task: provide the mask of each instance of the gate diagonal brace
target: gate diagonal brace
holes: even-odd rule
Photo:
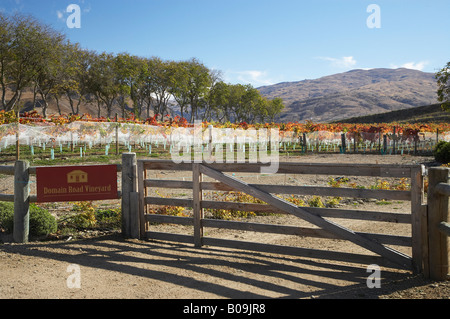
[[[200,172],[227,185],[261,200],[272,206],[305,220],[325,230],[342,238],[350,241],[377,254],[406,269],[411,269],[412,265],[412,259],[408,256],[354,232],[351,230],[325,219],[318,214],[309,211],[303,208],[277,197],[254,186],[251,186],[246,183],[231,176],[227,175],[204,164],[199,164]]]

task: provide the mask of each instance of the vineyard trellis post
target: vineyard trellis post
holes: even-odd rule
[[[18,110],[17,117],[17,123],[16,140],[16,160],[17,162],[20,158],[20,143],[19,139],[20,137],[19,133],[20,129],[20,113]]]
[[[346,151],[346,146],[345,133],[343,133],[341,134],[341,138],[342,150],[341,148],[342,153],[344,153],[345,155]]]
[[[394,156],[396,153],[396,128],[394,125],[393,129],[393,133],[392,137],[393,143],[393,152]]]
[[[115,131],[115,141],[116,155],[119,155],[119,146],[118,129],[119,126],[118,121],[118,116],[116,112],[115,119],[116,124]]]

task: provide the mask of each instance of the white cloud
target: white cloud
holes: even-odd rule
[[[230,82],[237,82],[246,84],[250,84],[255,87],[260,86],[267,85],[271,85],[275,83],[268,77],[267,71],[251,70],[246,70],[244,71],[228,71],[226,76]]]
[[[340,68],[346,68],[353,67],[356,63],[356,61],[353,56],[348,56],[339,58],[327,57],[318,57],[318,59],[320,59],[331,62],[332,66]]]
[[[421,61],[419,62],[408,62],[403,64],[399,66],[394,64],[391,64],[391,67],[394,68],[406,68],[411,69],[418,70],[422,71],[424,68],[429,62],[427,61]]]
[[[84,1],[82,1],[83,7],[83,13],[90,13],[91,9],[91,5],[90,3],[86,6],[84,6]]]
[[[62,11],[58,10],[56,12],[58,20],[62,21],[66,20],[64,18],[64,15]]]

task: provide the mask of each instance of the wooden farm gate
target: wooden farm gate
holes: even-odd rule
[[[204,245],[234,248],[331,259],[382,264],[387,260],[399,267],[421,272],[426,265],[426,240],[423,236],[423,229],[426,224],[426,207],[423,203],[423,177],[425,173],[423,165],[375,165],[353,164],[327,164],[279,163],[279,168],[276,174],[299,174],[345,176],[370,176],[384,178],[408,178],[411,182],[411,190],[392,190],[301,186],[257,184],[248,184],[228,173],[260,173],[261,164],[247,163],[243,164],[235,163],[175,163],[169,160],[137,160],[136,192],[132,192],[132,200],[140,217],[135,219],[134,237],[190,243],[198,247]],[[204,236],[203,227],[220,228],[316,237],[345,239],[377,254],[373,255],[342,253],[297,247],[230,240]],[[371,198],[383,200],[411,201],[411,214],[338,209],[334,208],[300,207],[273,194],[284,194],[334,196],[357,198]],[[208,208],[260,212],[287,213],[303,219],[319,228],[313,228],[211,219],[204,218],[203,210]],[[355,232],[326,218],[345,218],[411,224],[411,236],[403,236]],[[248,194],[267,204],[243,203],[203,200],[203,191],[236,191]],[[148,213],[150,205],[193,207],[193,217],[182,217]],[[193,195],[191,199],[169,198],[147,195],[149,188],[191,189]],[[193,235],[189,235],[152,231],[151,223],[163,223],[187,225],[193,225]],[[161,171],[192,172],[192,180],[169,180],[149,178],[149,171]],[[411,246],[411,257],[386,245]],[[203,176],[207,176],[216,181],[203,181]]]

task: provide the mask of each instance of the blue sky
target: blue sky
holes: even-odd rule
[[[82,47],[101,52],[123,52],[146,57],[157,56],[163,59],[186,60],[195,57],[208,67],[222,71],[224,81],[231,83],[249,83],[256,87],[288,81],[300,81],[361,68],[389,68],[406,67],[434,73],[450,60],[450,0],[391,0],[387,1],[369,0],[317,0],[313,1],[285,0],[107,0],[0,0],[0,10],[8,14],[18,11],[24,14],[31,14],[43,22],[66,34],[71,41],[80,43]],[[69,4],[76,4],[80,6],[81,28],[69,28],[66,21],[72,12],[65,12]],[[380,28],[368,28],[367,19],[375,12],[366,10],[371,3],[379,7]]]

